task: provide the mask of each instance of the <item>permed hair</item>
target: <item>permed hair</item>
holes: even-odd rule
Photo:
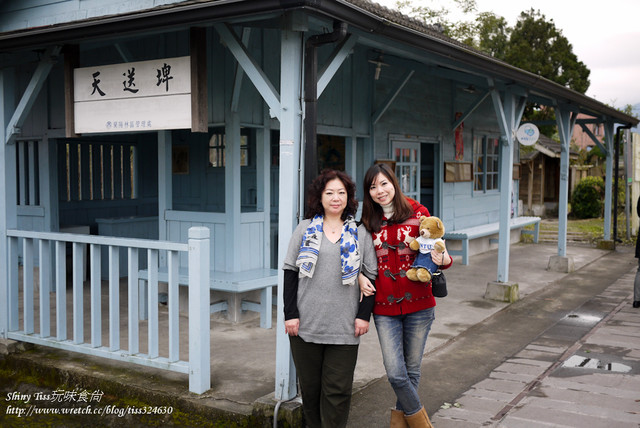
[[[308,202],[305,218],[313,218],[316,214],[324,215],[324,208],[322,205],[322,194],[328,182],[338,178],[343,184],[347,192],[347,205],[341,216],[343,221],[350,215],[355,216],[358,206],[356,198],[356,186],[352,179],[344,171],[325,169],[311,183],[307,193]]]

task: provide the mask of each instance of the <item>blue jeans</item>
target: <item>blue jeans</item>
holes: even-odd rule
[[[427,338],[435,317],[435,307],[404,315],[393,316],[373,315],[382,351],[384,364],[389,381],[397,397],[396,409],[402,411],[407,415],[412,415],[420,411],[422,406],[417,392],[421,373],[421,364]]]

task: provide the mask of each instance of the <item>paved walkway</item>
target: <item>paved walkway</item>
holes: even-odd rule
[[[576,272],[569,274],[547,271],[549,258],[557,254],[557,247],[545,244],[517,244],[510,247],[509,281],[518,283],[522,300],[514,304],[485,300],[486,283],[497,280],[497,250],[472,256],[469,265],[462,265],[458,259],[447,273],[449,296],[437,300],[436,318],[427,345],[420,393],[437,428],[487,426],[531,426],[533,416],[543,420],[537,408],[546,406],[545,414],[565,417],[561,397],[568,391],[576,395],[580,385],[605,403],[615,401],[616,405],[599,406],[586,401],[578,408],[586,416],[589,410],[618,411],[619,422],[640,425],[638,405],[640,386],[637,382],[639,351],[637,321],[640,313],[630,308],[632,274],[637,264],[631,249],[623,247],[613,252],[582,246],[568,247],[567,252],[574,260]],[[117,406],[128,397],[136,397],[137,402],[169,405],[199,419],[198,426],[213,426],[216,420],[227,420],[255,427],[256,402],[274,405],[276,329],[260,329],[258,316],[234,325],[217,313],[211,317],[211,389],[202,395],[188,393],[188,376],[43,347],[10,356],[14,363],[38,373],[54,369],[58,374],[49,378],[84,387],[101,387]],[[349,428],[388,427],[389,409],[394,403],[393,393],[386,379],[374,324],[362,340],[355,375],[353,400]],[[559,344],[539,333],[547,329],[550,335],[560,319],[590,301],[605,303],[594,318],[566,318],[565,322],[597,329],[574,349],[574,344],[589,331],[584,331],[577,339]],[[574,356],[597,356],[600,362],[613,362],[633,367],[627,374],[597,369],[563,367],[561,363]],[[126,419],[128,426],[189,426],[176,417],[171,415]],[[5,372],[0,372],[0,385],[11,383],[11,391],[45,391],[57,388],[58,384],[25,385],[14,379],[3,379]],[[100,426],[115,426],[122,421],[114,416],[102,418]],[[618,400],[614,392],[628,390],[629,401]],[[25,421],[1,414],[0,419],[18,424]],[[188,320],[181,316],[180,327],[186,338]],[[143,349],[147,339],[142,324],[140,342]],[[540,426],[563,426],[561,418],[557,420]],[[122,321],[122,341],[126,344],[126,323]],[[295,402],[282,405],[281,412],[296,406]],[[440,408],[447,402],[461,407]],[[590,423],[565,426],[597,426]],[[73,426],[86,426],[84,419]],[[63,425],[72,426],[70,418]],[[161,330],[168,327],[161,321]],[[160,306],[161,320],[165,317]]]
[[[445,405],[431,417],[436,428],[488,427],[530,428],[545,427],[636,428],[640,426],[640,311],[632,308],[630,295],[635,274],[633,270],[615,282],[593,300],[563,319],[518,353],[493,370],[487,378],[474,385],[454,402]],[[568,347],[564,330],[587,325],[590,330],[579,340]]]
[[[576,261],[576,272],[558,275],[538,266],[553,247],[546,245],[518,245],[511,249],[510,278],[521,285],[522,300],[497,310],[471,326],[467,326],[442,346],[429,349],[423,361],[419,394],[436,428],[493,426],[512,427],[511,422],[501,422],[506,410],[516,410],[528,392],[537,386],[536,380],[551,373],[546,371],[570,355],[564,353],[574,348],[599,322],[620,305],[633,316],[631,305],[633,276],[637,266],[631,247],[622,247],[612,252],[601,252],[589,247],[568,247],[568,253]],[[388,427],[389,409],[396,401],[386,378],[382,378],[354,395],[349,424],[350,428]],[[472,279],[471,271],[483,276],[486,265],[473,265],[481,259],[484,264],[492,264],[492,255],[488,253],[476,257],[469,266],[454,265],[447,277],[455,289],[470,294],[476,292],[480,282]],[[480,301],[472,297],[471,302],[454,294],[453,299],[439,299],[435,316],[448,325],[475,313]],[[616,350],[619,354],[635,355],[629,347]],[[428,342],[442,331],[441,327],[435,326]],[[564,426],[547,421],[547,425],[518,425],[523,426]],[[576,423],[574,427],[592,426]]]

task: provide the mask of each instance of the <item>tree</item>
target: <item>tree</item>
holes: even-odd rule
[[[568,40],[562,34],[561,30],[557,29],[552,19],[547,21],[545,16],[538,11],[531,10],[522,12],[514,28],[509,28],[503,18],[490,13],[483,13],[478,16],[477,48],[482,50],[512,65],[536,74],[581,93],[585,93],[590,83],[588,79],[590,72],[586,65],[577,59]],[[555,110],[529,103],[524,113],[524,119],[534,121],[555,121]],[[539,127],[542,134],[552,137],[556,132],[556,125],[544,125]]]
[[[590,71],[583,62],[578,60],[569,41],[563,36],[561,30],[557,29],[552,19],[547,21],[545,16],[538,11],[531,9],[527,12],[522,12],[516,24],[511,33],[503,59],[510,64],[541,76],[581,93],[585,93],[589,86],[589,79]]]
[[[513,29],[509,27],[505,18],[490,12],[477,13],[477,5],[475,0],[451,0],[456,9],[458,19],[453,20],[449,18],[451,11],[439,3],[438,7],[425,6],[422,1],[420,5],[415,5],[413,0],[401,0],[396,2],[397,8],[402,12],[421,20],[426,24],[441,28],[444,34],[477,49],[481,50],[512,65],[543,77],[584,94],[588,88],[590,71],[583,62],[578,60],[569,41],[556,26],[553,19],[547,20],[544,15],[533,9],[521,12],[518,20]],[[477,16],[470,21],[459,17]]]
[[[556,26],[552,19],[548,20],[542,13],[533,9],[521,12],[517,22],[512,29],[504,18],[491,12],[476,13],[477,8],[475,0],[453,0],[457,8],[464,16],[475,15],[475,19],[471,21],[460,19],[453,21],[449,19],[450,11],[441,5],[438,9],[427,6],[414,6],[412,0],[403,0],[396,3],[398,8],[404,13],[422,20],[427,24],[439,26],[444,34],[517,67],[538,75],[583,94],[588,90],[590,71],[583,62],[578,60],[569,41]],[[524,120],[541,121],[555,121],[555,110],[529,103],[524,113]],[[555,125],[540,126],[541,133],[550,137],[556,133]]]
[[[396,5],[397,9],[406,14],[421,20],[426,24],[433,26],[441,30],[445,35],[468,44],[473,41],[476,30],[476,25],[473,20],[467,21],[458,18],[461,16],[471,15],[477,11],[476,0],[449,0],[449,3],[457,10],[458,19],[450,19],[451,10],[442,5],[442,0],[437,0],[437,6],[432,7],[424,5],[425,1],[423,0],[420,5],[414,5],[412,0],[397,0]],[[431,0],[432,5],[436,0]]]
[[[466,43],[499,59],[504,59],[506,54],[509,42],[509,38],[512,30],[508,25],[506,19],[491,12],[481,12],[476,19],[477,38],[477,42]]]

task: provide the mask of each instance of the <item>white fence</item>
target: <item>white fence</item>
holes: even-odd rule
[[[210,388],[209,278],[210,274],[210,233],[207,227],[194,227],[189,230],[188,244],[138,239],[132,239],[61,233],[51,233],[11,230],[7,231],[9,267],[6,306],[8,321],[6,338],[188,374],[190,391],[201,394]],[[180,252],[188,253],[189,282],[188,339],[188,361],[180,360],[179,302],[178,293],[178,269]],[[138,313],[138,251],[146,251],[149,271],[147,332],[148,336],[147,354],[140,353],[140,323]],[[168,287],[168,332],[159,333],[158,298],[158,261],[160,251],[166,251],[169,276]],[[107,248],[109,256],[108,273],[108,344],[102,344],[101,247]],[[90,295],[90,335],[85,339],[84,326],[84,250],[89,245]],[[119,251],[128,252],[127,315],[120,314]],[[67,311],[67,243],[72,246],[72,311]],[[34,272],[38,272],[39,298],[39,327],[36,333],[35,289],[36,284]],[[121,350],[120,331],[121,322],[127,322],[128,348]],[[159,355],[159,334],[168,338],[168,355]],[[72,338],[67,337],[67,319],[72,321]],[[52,335],[52,305],[55,309],[55,335]],[[19,248],[22,248],[22,282],[20,276]],[[49,298],[55,295],[54,306]],[[36,260],[40,269],[34,269]],[[22,291],[22,305],[19,299]]]

